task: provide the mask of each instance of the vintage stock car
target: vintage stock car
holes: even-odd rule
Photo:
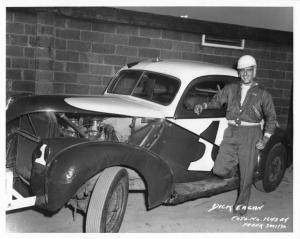
[[[236,70],[212,64],[187,61],[154,59],[129,64],[123,67],[110,82],[104,94],[98,97],[34,95],[16,95],[8,100],[6,115],[7,124],[6,157],[7,211],[29,206],[34,206],[52,214],[67,205],[86,214],[85,232],[118,232],[121,226],[127,203],[128,193],[133,190],[145,190],[147,209],[161,205],[176,204],[238,188],[239,181],[238,174],[230,179],[224,180],[214,176],[211,172],[227,122],[225,118],[226,108],[205,110],[198,116],[193,111],[194,102],[208,101],[225,85],[239,80]],[[254,176],[255,186],[260,190],[267,192],[273,191],[280,183],[286,169],[291,163],[289,141],[284,130],[278,128],[258,158],[257,170]]]

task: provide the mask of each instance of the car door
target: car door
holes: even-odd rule
[[[199,137],[199,144],[205,145],[205,151],[201,158],[190,163],[188,170],[197,171],[209,171],[212,169],[219,146],[222,140],[224,131],[228,124],[225,117],[226,111],[226,105],[224,105],[219,109],[205,109],[200,115],[196,115],[193,110],[195,105],[200,103],[209,102],[218,91],[222,90],[225,85],[238,80],[236,77],[217,75],[211,75],[194,79],[187,87],[180,100],[177,107],[174,118],[169,120],[177,125],[195,134]]]

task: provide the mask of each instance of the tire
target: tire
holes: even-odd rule
[[[286,149],[281,143],[277,143],[272,147],[267,156],[267,158],[264,171],[262,180],[260,180],[254,183],[255,187],[260,191],[267,192],[271,192],[275,190],[279,185],[280,184],[285,172],[287,161],[287,154]]]
[[[125,212],[127,204],[129,183],[128,182],[128,174],[125,168],[117,167],[112,167],[104,170],[100,175],[96,183],[90,199],[86,217],[86,232],[118,232],[121,226]]]

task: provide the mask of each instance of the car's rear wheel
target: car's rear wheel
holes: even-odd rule
[[[119,167],[112,167],[104,170],[100,175],[96,183],[90,199],[86,219],[86,232],[118,232],[121,226],[126,208],[127,204],[128,194],[128,174],[126,169]]]
[[[287,160],[287,155],[286,148],[280,143],[276,143],[270,150],[267,156],[267,158],[265,168],[263,174],[262,180],[260,180],[254,183],[255,187],[259,190],[265,192],[270,192],[275,190],[279,185],[280,184],[285,172]]]

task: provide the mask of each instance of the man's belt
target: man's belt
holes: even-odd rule
[[[257,123],[242,121],[232,120],[228,120],[228,124],[236,126],[260,126],[261,124],[262,123]]]

